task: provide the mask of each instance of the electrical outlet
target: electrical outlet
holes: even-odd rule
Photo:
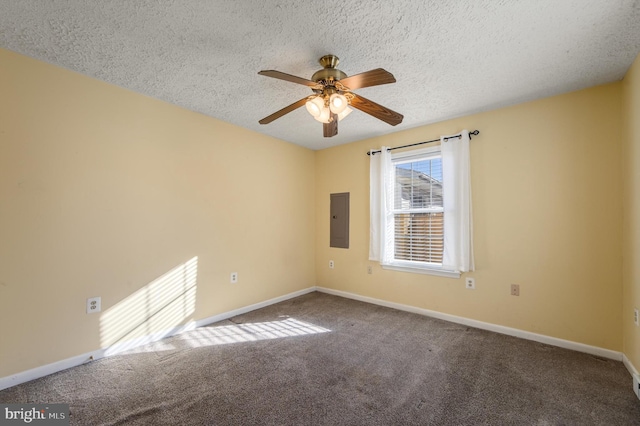
[[[100,312],[101,310],[101,297],[95,297],[93,298],[88,298],[87,301],[86,310],[87,314],[96,313]]]
[[[334,269],[334,262],[335,261],[331,260],[329,262],[329,267],[330,269]]]
[[[465,285],[466,289],[475,289],[475,279],[471,277],[467,277],[466,279],[465,277]]]
[[[513,296],[519,296],[520,294],[520,288],[519,284],[511,284],[510,293]]]
[[[367,268],[367,272],[368,274],[372,274],[373,272],[373,267],[370,265],[368,265]]]
[[[640,326],[640,312],[638,308],[634,308],[634,323],[636,326]]]
[[[237,283],[238,281],[238,273],[236,272],[232,272],[230,275],[230,283]]]

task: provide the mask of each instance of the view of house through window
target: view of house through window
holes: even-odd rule
[[[416,262],[442,266],[444,239],[442,164],[441,156],[437,152],[408,160],[397,159],[393,160],[395,176],[394,195],[394,260]]]

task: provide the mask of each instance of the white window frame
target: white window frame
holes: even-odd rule
[[[424,274],[454,278],[460,278],[460,272],[451,270],[444,269],[441,264],[414,261],[398,260],[394,259],[387,263],[381,263],[382,269],[394,270],[404,272]],[[395,190],[395,169],[396,165],[415,161],[426,160],[441,157],[441,153],[440,146],[430,147],[392,154],[391,159],[394,171],[393,176],[394,181],[393,187]],[[435,209],[431,208],[419,209],[412,209],[412,212],[444,212],[444,207]],[[388,244],[391,246],[388,249],[395,253],[395,242],[393,238]],[[395,209],[391,212],[394,214],[402,212],[407,212],[407,210],[397,210]],[[443,181],[443,186],[447,183]]]

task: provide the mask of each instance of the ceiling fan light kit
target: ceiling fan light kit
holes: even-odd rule
[[[310,80],[273,70],[262,70],[258,74],[308,86],[315,94],[300,100],[260,120],[259,124],[267,124],[284,115],[304,105],[309,113],[318,121],[323,123],[323,133],[325,137],[331,137],[337,135],[338,130],[337,123],[353,111],[349,106],[360,110],[393,126],[401,123],[403,119],[402,115],[354,93],[351,91],[360,88],[392,83],[396,81],[393,75],[381,68],[376,69],[349,77],[342,71],[336,68],[340,59],[334,55],[325,55],[318,61],[324,68],[314,73]]]
[[[348,107],[348,101],[345,95],[335,93],[329,96],[321,95],[313,95],[309,97],[305,105],[308,112],[318,121],[325,123],[331,122],[334,118],[334,114],[336,115],[335,119],[339,121],[348,115],[352,111]]]

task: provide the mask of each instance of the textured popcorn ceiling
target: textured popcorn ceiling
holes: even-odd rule
[[[59,66],[253,130],[314,149],[319,149],[521,102],[620,80],[640,50],[640,0],[394,0],[252,1],[230,0],[109,0],[94,2],[75,0],[0,0],[0,46]],[[258,125],[258,120],[311,93],[308,87],[257,75],[258,70],[273,69],[307,78],[320,68],[317,59],[331,52],[341,59],[338,68],[350,75],[381,67],[394,74],[398,83],[361,89],[355,92],[405,115],[403,123],[393,127],[356,110],[340,124],[337,137],[322,138],[322,125],[311,118],[303,107],[267,125]]]

